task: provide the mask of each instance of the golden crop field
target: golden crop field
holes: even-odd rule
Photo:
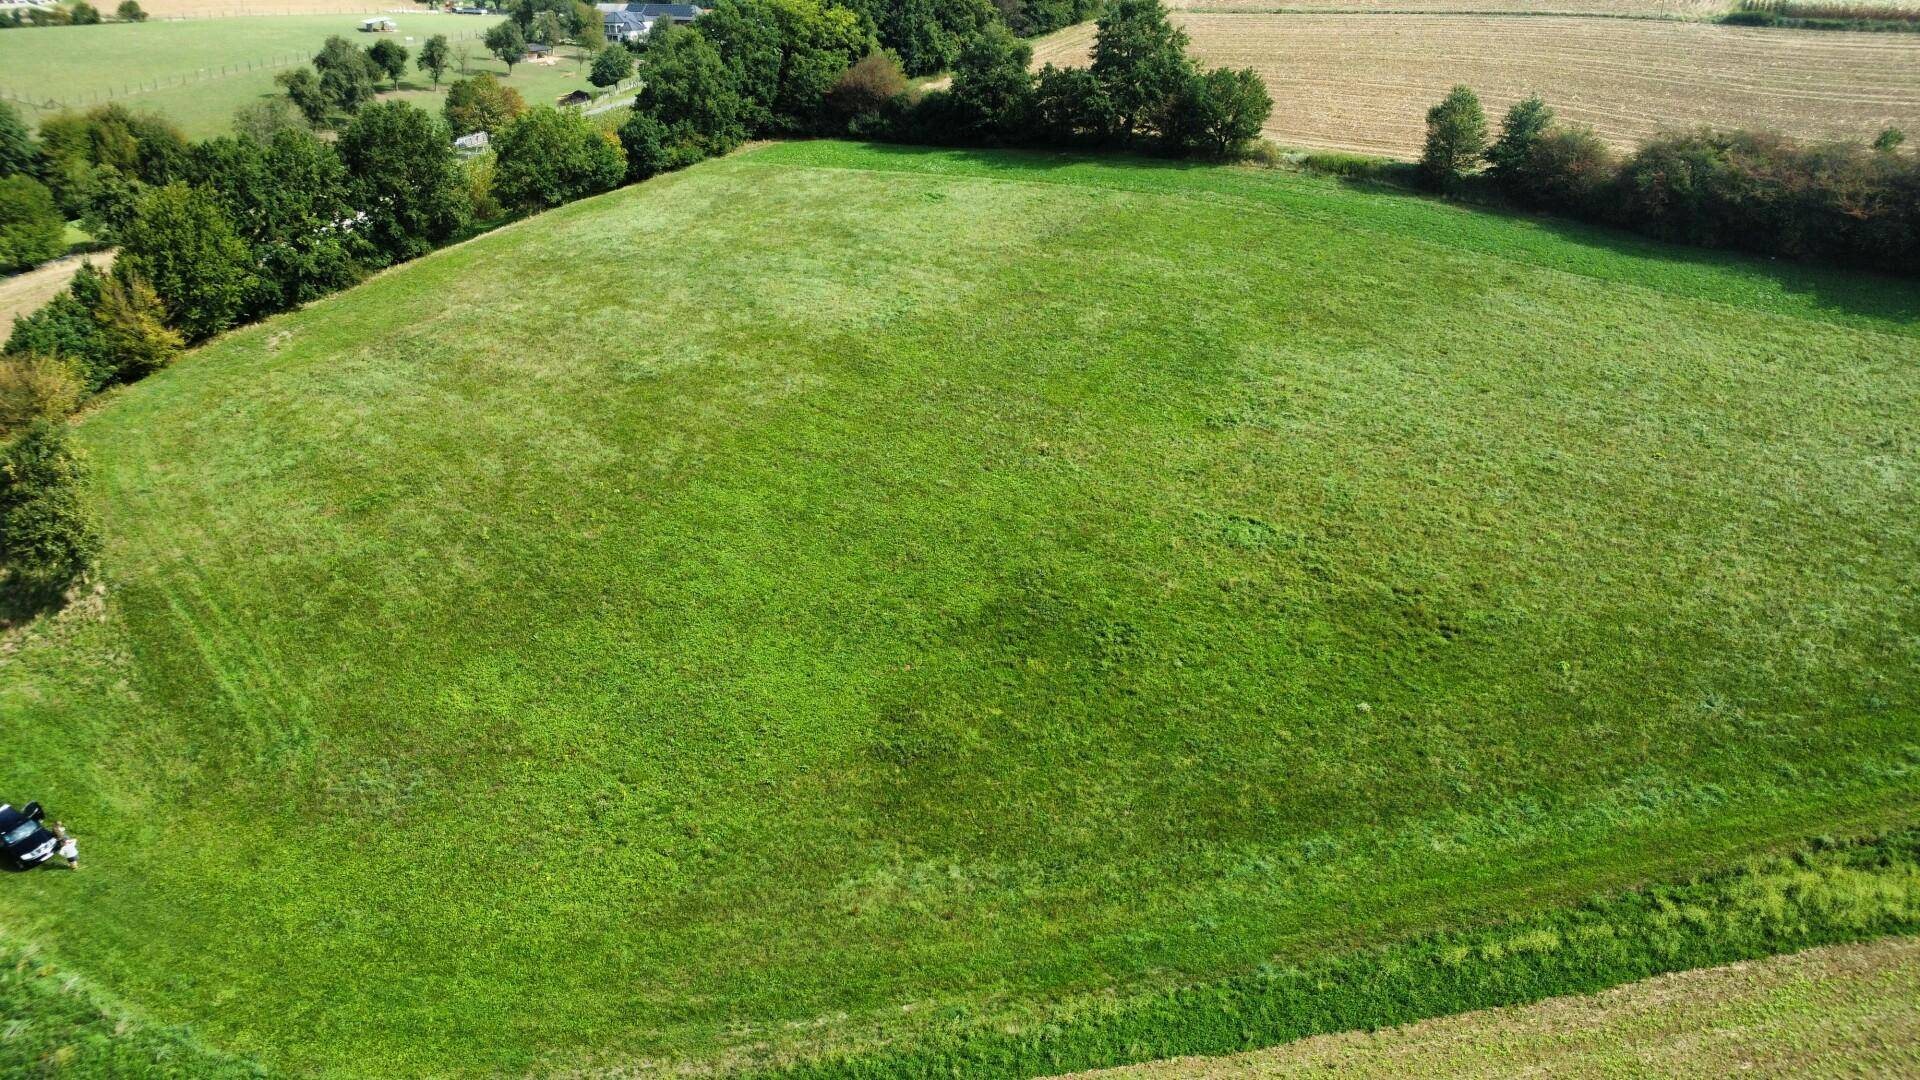
[[[1351,15],[1235,15],[1179,13],[1174,18],[1191,36],[1194,53],[1208,66],[1253,67],[1264,78],[1277,104],[1265,133],[1281,145],[1354,151],[1405,158],[1417,156],[1424,136],[1424,112],[1457,82],[1475,87],[1495,122],[1508,105],[1530,93],[1538,92],[1567,120],[1589,124],[1611,143],[1628,147],[1664,129],[1709,125],[1772,128],[1793,136],[1870,138],[1888,124],[1920,132],[1920,35],[1746,28],[1691,22],[1545,16]],[[1036,63],[1085,64],[1095,31],[1087,24],[1036,42]]]

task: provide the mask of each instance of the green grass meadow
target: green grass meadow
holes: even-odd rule
[[[16,636],[0,659],[0,738],[12,799],[39,798],[80,836],[85,868],[0,881],[0,928],[155,1023],[294,1073],[371,1076],[749,1063],[908,1044],[934,1030],[989,1029],[1082,1004],[1528,916],[1599,893],[1741,865],[1758,853],[1911,824],[1920,758],[1920,295],[1910,283],[1710,254],[1273,171],[815,143],[768,145],[520,222],[221,340],[97,405],[78,422],[106,539],[102,593]]]
[[[29,29],[0,35],[0,90],[32,123],[66,108],[82,110],[110,102],[169,117],[194,139],[229,133],[234,112],[246,104],[280,93],[273,76],[309,60],[330,35],[341,35],[363,47],[382,37],[398,40],[416,57],[422,42],[436,34],[448,34],[456,56],[463,45],[471,49],[466,73],[490,71],[521,91],[529,104],[548,103],[574,89],[592,90],[571,46],[554,65],[517,63],[511,76],[478,39],[498,18],[406,12],[393,16],[400,29],[390,36],[359,33],[364,14],[264,16]],[[397,95],[438,113],[438,94],[409,58],[409,70]],[[460,77],[457,62],[446,80]]]

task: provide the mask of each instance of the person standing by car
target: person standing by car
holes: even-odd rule
[[[53,824],[53,831],[59,843],[58,854],[67,860],[70,869],[78,870],[77,843],[77,838],[69,835],[61,822],[56,820]]]

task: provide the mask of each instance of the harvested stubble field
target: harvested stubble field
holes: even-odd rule
[[[1411,158],[1420,152],[1424,112],[1456,82],[1473,85],[1495,119],[1511,102],[1537,91],[1566,119],[1591,125],[1608,141],[1625,148],[1664,129],[1708,125],[1772,128],[1794,136],[1869,138],[1888,124],[1920,130],[1920,35],[1742,28],[1698,23],[1564,17],[1464,17],[1441,15],[1215,15],[1184,13],[1176,16],[1204,64],[1256,68],[1277,101],[1265,134],[1282,144]],[[1090,24],[1045,39],[1036,46],[1036,63],[1084,64],[1095,32]]]

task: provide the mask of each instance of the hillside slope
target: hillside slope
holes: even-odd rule
[[[1283,957],[1491,919],[1800,840],[1905,822],[1920,756],[1920,471],[1920,299],[1903,283],[1696,254],[1298,177],[1224,169],[815,144],[771,146],[542,215],[220,341],[105,403],[82,422],[107,539],[105,595],[32,632],[0,670],[10,798],[39,797],[85,839],[86,870],[8,880],[0,918],[131,1005],[220,1047],[293,1070],[376,1075],[737,1059],[770,1049],[860,1046],[922,1025],[1014,1015],[1060,996],[1208,978]]]

